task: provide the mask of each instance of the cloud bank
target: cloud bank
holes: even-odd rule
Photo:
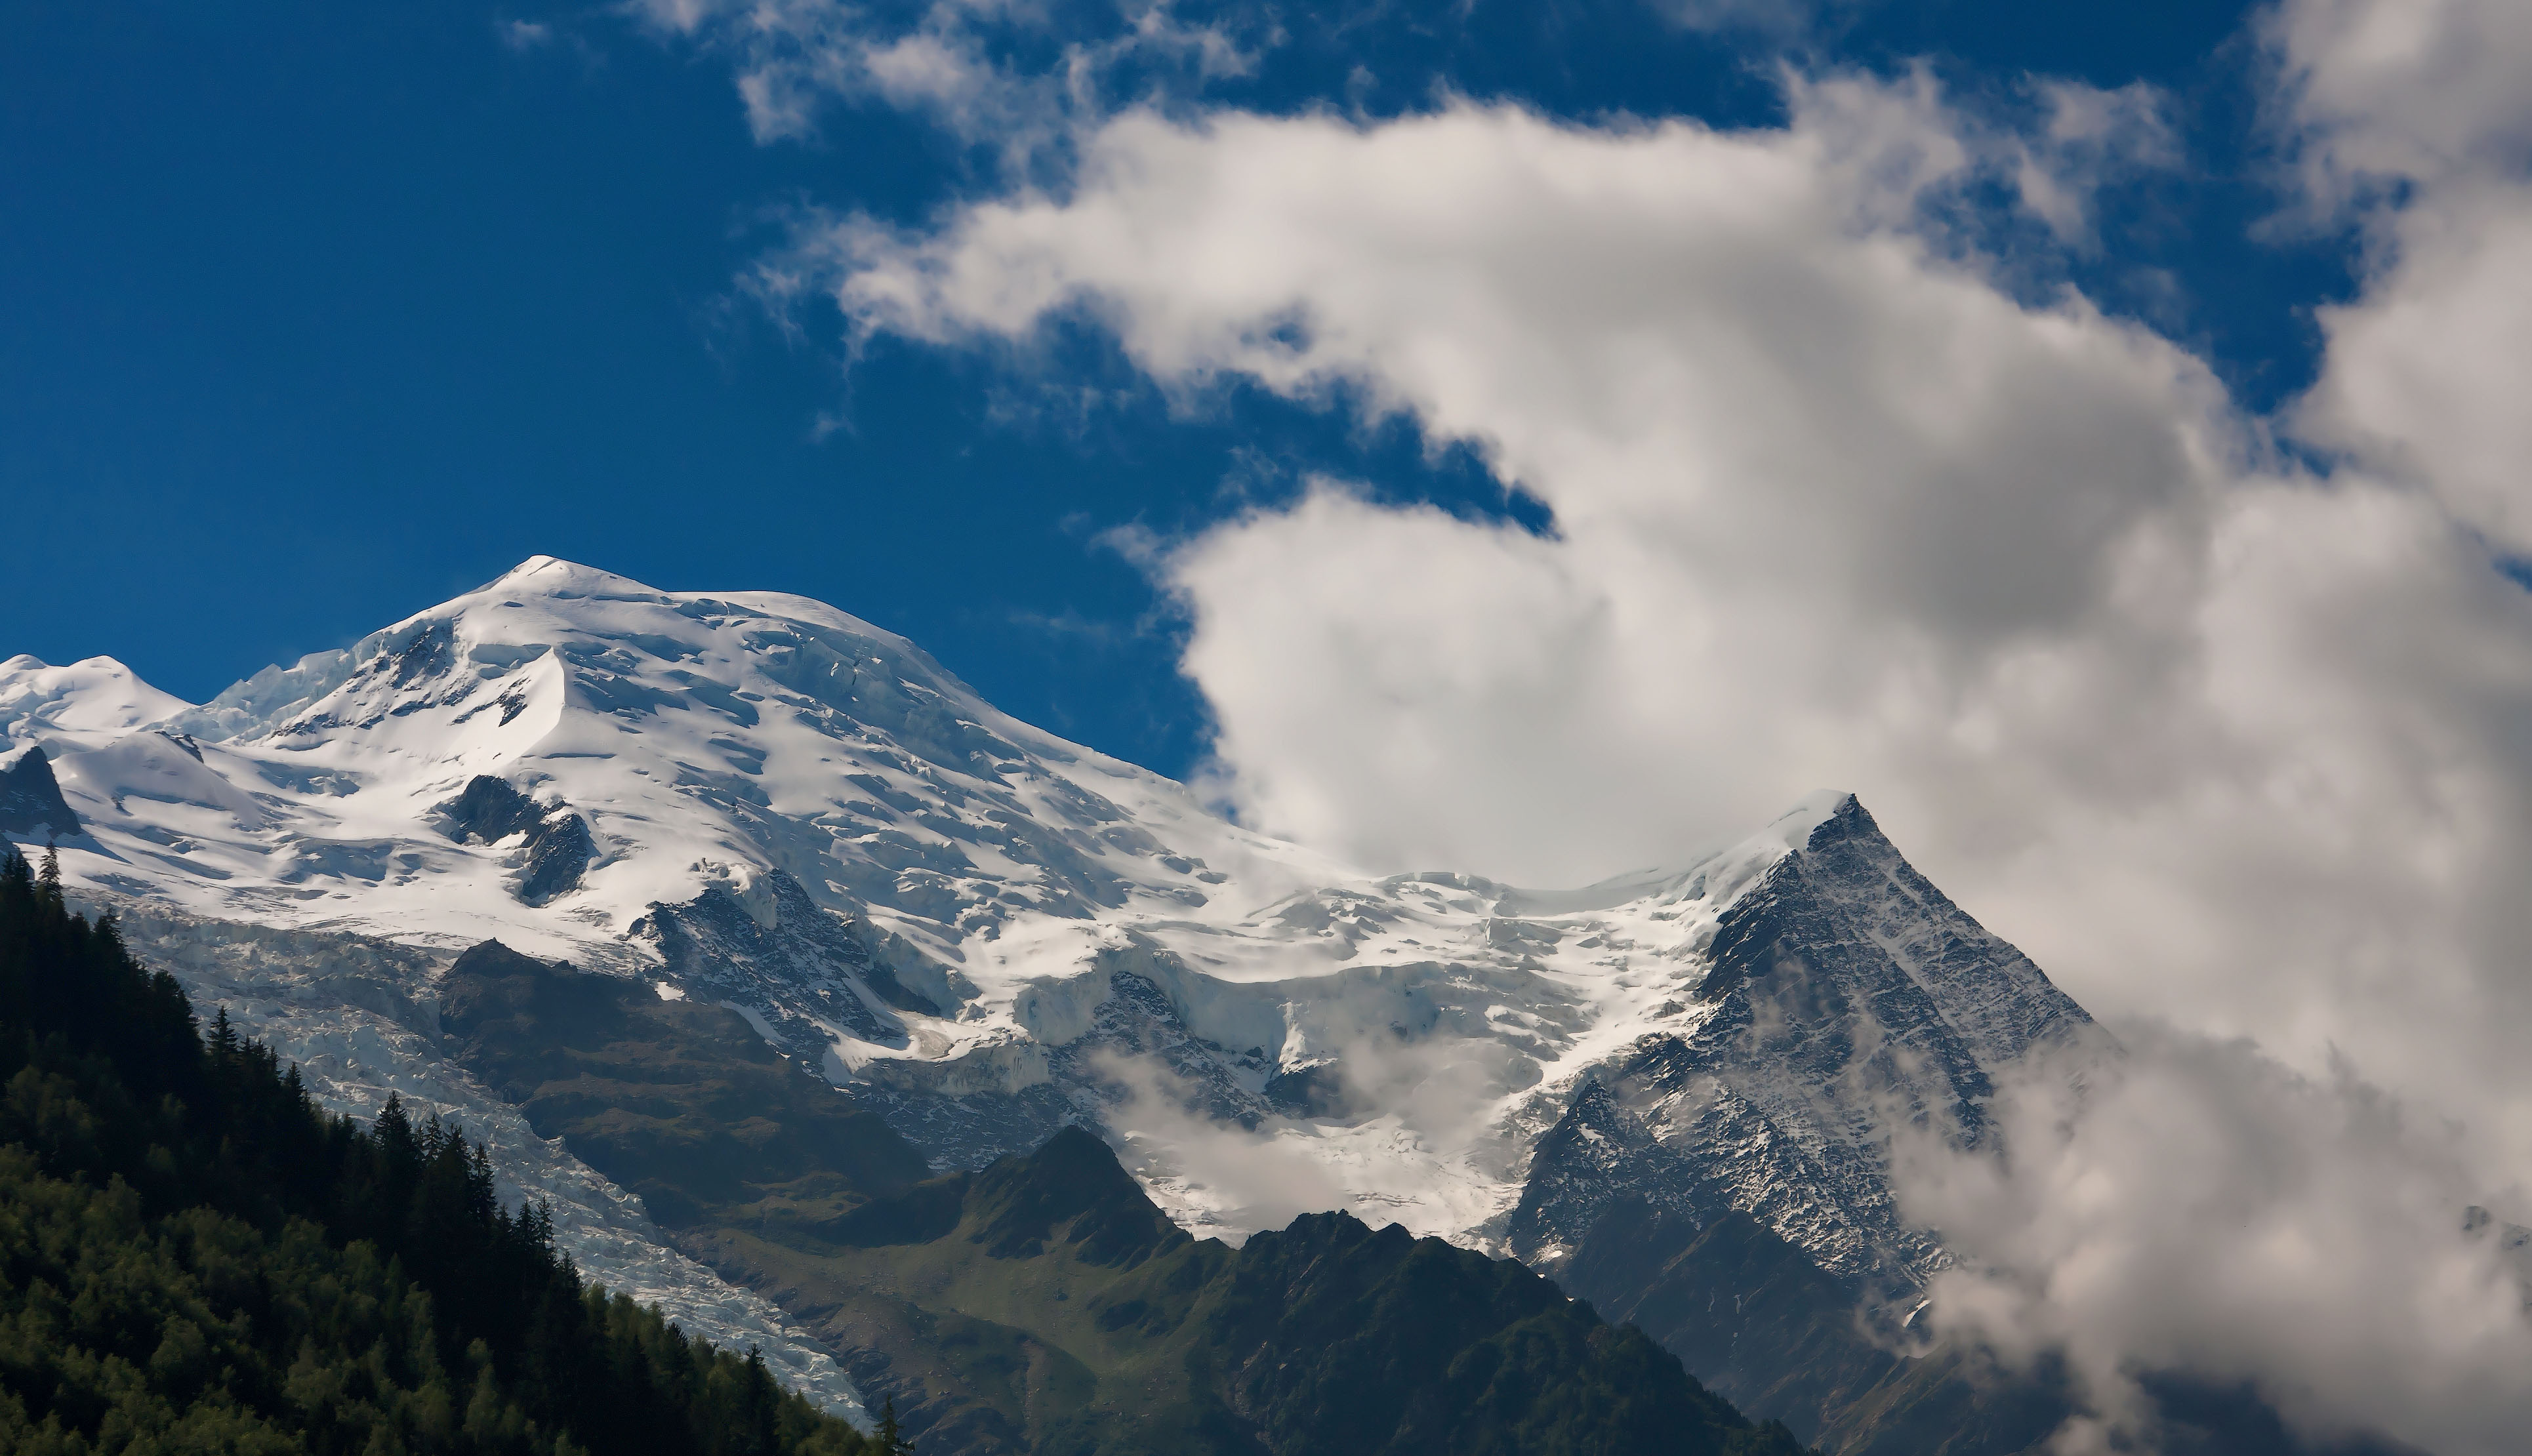
[[[1966,1260],[1935,1278],[1928,1315],[1934,1331],[1981,1341],[2014,1364],[2060,1356],[2093,1413],[2058,1434],[2065,1452],[2152,1449],[2158,1412],[2137,1381],[2140,1372],[2184,1371],[2215,1388],[2253,1385],[2305,1432],[2331,1439],[2387,1430],[2438,1453],[2495,1453],[2517,1449],[2532,1397],[2532,1323],[2525,1318],[2527,1269],[2496,1225],[2470,1213],[2481,1189],[2457,1137],[2341,1071],[2302,1078],[2248,1046],[2132,1026],[2123,1053],[2084,1046],[2023,1071],[1996,1104],[2004,1158],[1965,1157],[1934,1142],[1901,1148],[1903,1206]]]

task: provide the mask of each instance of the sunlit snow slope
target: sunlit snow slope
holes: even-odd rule
[[[1988,1072],[2084,1018],[2036,969],[1918,878],[1850,797],[1820,794],[1744,842],[1684,867],[1548,894],[1448,872],[1376,878],[1224,821],[1179,784],[1025,726],[992,708],[908,642],[812,600],[769,593],[666,593],[587,567],[537,557],[489,585],[337,650],[260,673],[197,708],[155,692],[109,658],[51,668],[23,655],[0,664],[0,768],[40,748],[82,828],[62,841],[65,874],[95,892],[155,901],[194,917],[372,936],[447,954],[486,938],[740,1006],[774,1042],[878,1105],[940,1164],[975,1164],[1077,1119],[1101,1126],[1182,1222],[1239,1233],[1333,1204],[1550,1262],[1606,1187],[1751,1212],[1834,1271],[1915,1277],[1931,1252],[1891,1214],[1874,1117],[1895,1101],[1975,1118]]]

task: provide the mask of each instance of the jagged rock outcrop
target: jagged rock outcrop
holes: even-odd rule
[[[713,883],[692,901],[656,905],[629,928],[630,937],[654,945],[669,978],[693,991],[745,1004],[765,1019],[777,1045],[817,1066],[840,1032],[873,1043],[903,1046],[909,1037],[898,1011],[942,1018],[974,988],[953,971],[933,962],[901,938],[879,930],[863,918],[838,915],[816,904],[795,877],[777,869],[756,877],[745,898],[726,882]]]
[[[587,822],[567,806],[540,804],[501,778],[478,774],[457,799],[444,808],[450,837],[461,842],[495,846],[518,835],[521,869],[513,892],[523,904],[540,908],[580,887],[583,871],[596,852]],[[402,683],[414,657],[409,648],[395,679]]]
[[[0,833],[29,838],[49,834],[59,839],[80,833],[81,820],[63,797],[46,753],[40,746],[27,748],[0,771]]]

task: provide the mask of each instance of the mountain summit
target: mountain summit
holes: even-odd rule
[[[161,698],[156,714],[94,710],[97,698],[146,696],[119,667],[62,687],[65,673],[20,657],[0,669],[0,733],[47,746],[73,801],[95,806],[94,882],[265,923],[357,929],[455,948],[499,934],[524,949],[631,967],[622,932],[656,901],[686,902],[717,882],[744,894],[770,871],[790,873],[816,903],[902,920],[943,948],[990,935],[1016,915],[1083,922],[1132,903],[1181,914],[1205,900],[1205,857],[1273,863],[1296,852],[1222,825],[1174,783],[1008,720],[906,641],[816,602],[784,595],[666,593],[589,568],[539,556],[468,594],[288,668],[268,668],[197,708]],[[482,832],[482,779],[579,826],[569,865]]]

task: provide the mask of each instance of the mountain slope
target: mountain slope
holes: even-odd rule
[[[1705,1014],[1643,1037],[1582,1088],[1539,1144],[1509,1235],[1521,1257],[1551,1269],[1582,1245],[1605,1204],[1626,1196],[1699,1219],[1739,1208],[1810,1252],[1830,1272],[1861,1283],[1913,1288],[1937,1251],[1927,1234],[1905,1227],[1888,1193],[1883,1148],[1891,1118],[1954,1128],[1972,1142],[1982,1133],[1992,1069],[2077,1035],[2090,1019],[2014,948],[1986,932],[1909,867],[1860,804],[1848,796],[1716,916],[1695,995]]]
[[[660,1309],[688,1332],[729,1349],[760,1348],[777,1378],[826,1409],[859,1421],[865,1414],[832,1355],[763,1295],[731,1284],[674,1250],[640,1199],[592,1168],[561,1143],[540,1135],[521,1111],[459,1066],[442,1035],[436,999],[442,960],[427,949],[337,933],[282,929],[201,920],[156,903],[117,901],[119,935],[143,963],[171,973],[198,1007],[216,1007],[294,1065],[320,1108],[367,1123],[394,1096],[413,1112],[462,1126],[488,1152],[503,1204],[537,1203],[552,1210],[555,1242],[589,1277]]]
[[[839,1217],[872,1198],[901,1192],[931,1172],[918,1152],[875,1116],[767,1046],[742,1017],[720,1006],[686,998],[664,999],[640,982],[571,972],[488,942],[462,955],[442,979],[439,1013],[456,1060],[479,1073],[489,1090],[522,1107],[540,1136],[561,1138],[595,1168],[643,1200],[653,1217],[673,1230],[711,1216],[820,1222]]]
[[[0,734],[47,753],[86,830],[65,852],[73,883],[218,919],[380,937],[446,955],[489,937],[541,957],[649,977],[747,1008],[779,1049],[872,1094],[936,1164],[973,1167],[1085,1117],[1106,1126],[1154,1195],[1190,1227],[1262,1228],[1295,1209],[1214,1175],[1213,1144],[1317,1169],[1324,1195],[1428,1232],[1494,1248],[1521,1201],[1531,1146],[1565,1114],[1573,1089],[1657,1035],[1722,1045],[1740,1012],[1705,990],[1713,949],[1749,929],[1724,918],[1846,802],[1826,794],[1724,852],[1576,892],[1533,893],[1456,873],[1373,877],[1223,822],[1180,786],[1013,722],[900,639],[813,601],[761,593],[672,593],[541,557],[481,588],[335,651],[258,675],[198,709],[176,704],[103,659],[59,670],[17,657],[0,670]],[[1909,1008],[1909,1032],[1940,1055],[1933,1079],[1898,1091],[1950,1107],[2071,1007],[2029,967],[1966,989],[1992,954],[1941,959],[1967,922],[1879,846],[1836,867],[1812,854],[1808,897],[1783,919],[1796,934],[1886,933],[1908,946],[1910,997],[1960,980],[1953,1003]],[[1781,1083],[1751,1105],[1822,1165],[1770,1170],[1737,1200],[1818,1259],[1916,1266],[1885,1219],[1862,1229],[1838,1213],[1880,1199],[1869,1162],[1841,1173],[1851,1102]],[[1851,926],[1832,932],[1805,918],[1835,903]],[[1522,1226],[1540,1250],[1555,1237],[1534,1216]]]
[[[1459,872],[1371,875],[1223,821],[1180,786],[1008,719],[905,641],[819,603],[770,593],[668,593],[588,568],[543,558],[336,651],[261,672],[196,708],[155,693],[106,658],[55,669],[23,657],[0,663],[0,744],[46,758],[80,832],[63,843],[64,871],[81,894],[160,917],[171,957],[294,934],[395,947],[387,1031],[326,1041],[346,1106],[407,1079],[486,1097],[435,1038],[442,996],[474,1034],[449,964],[485,939],[614,977],[641,1036],[578,1047],[608,1077],[642,1061],[628,1046],[673,1030],[662,996],[736,1010],[803,1096],[814,1071],[937,1169],[977,1169],[1077,1123],[1097,1128],[1174,1221],[1237,1239],[1331,1206],[1552,1269],[1608,1270],[1613,1294],[1639,1278],[1592,1240],[1614,1209],[1639,1205],[1686,1245],[1740,1218],[1875,1319],[1903,1319],[1940,1250],[1898,1216],[1883,1151],[1892,1116],[1935,1119],[1975,1142],[1992,1074],[2033,1048],[2080,1033],[2084,1013],[1916,873],[1850,796],[1819,794],[1738,844],[1576,891],[1528,891]],[[673,1108],[609,1144],[589,1137],[599,1099],[568,1107],[539,1080],[512,1086],[531,1124],[567,1128],[628,1180],[679,1135]],[[725,1188],[688,1209],[645,1193],[662,1224],[794,1202],[801,1219],[890,1191],[887,1179],[847,1189]],[[304,1025],[331,984],[311,978],[293,992]],[[774,1113],[786,1137],[817,1120]]]
[[[920,1162],[846,1095],[804,1095],[813,1080],[774,1055],[735,1012],[536,962],[490,942],[462,956],[443,981],[443,1017],[462,1063],[527,1108],[534,1122],[641,1194],[678,1245],[751,1284],[776,1290],[843,1352],[870,1399],[892,1397],[928,1452],[1774,1449],[1637,1332],[1608,1329],[1522,1266],[1390,1229],[1377,1235],[1346,1214],[1307,1215],[1236,1251],[1187,1236],[1151,1203],[1104,1144],[1076,1127],[977,1173],[919,1182]],[[1668,1434],[1705,1432],[1680,1447]]]
[[[1306,1215],[1235,1249],[1190,1239],[1158,1211],[1096,1138],[1068,1128],[1038,1150],[870,1205],[816,1245],[727,1234],[724,1258],[757,1263],[822,1320],[873,1389],[902,1389],[933,1448],[955,1451],[1308,1453],[1795,1452],[1789,1435],[1752,1427],[1636,1330],[1610,1327],[1522,1267],[1389,1227],[1376,1233],[1343,1212]]]

